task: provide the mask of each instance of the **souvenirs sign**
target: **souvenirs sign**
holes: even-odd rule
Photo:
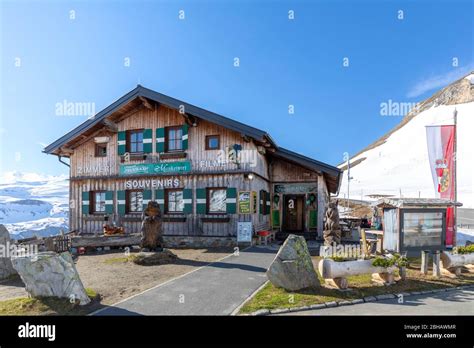
[[[125,188],[128,190],[133,189],[164,188],[176,188],[180,187],[180,182],[179,178],[171,178],[169,179],[153,179],[131,180],[127,180],[125,183]]]
[[[152,163],[136,164],[132,164],[120,165],[119,175],[125,176],[128,175],[158,174],[162,174],[185,173],[191,171],[191,163],[188,161],[181,162]]]

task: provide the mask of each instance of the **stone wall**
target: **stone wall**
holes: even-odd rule
[[[165,246],[169,248],[203,248],[226,247],[233,247],[237,246],[237,241],[235,237],[216,237],[194,236],[171,236],[163,235]]]

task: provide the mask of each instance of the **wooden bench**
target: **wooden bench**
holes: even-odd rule
[[[257,239],[257,244],[260,245],[267,245],[272,242],[275,241],[276,237],[276,232],[274,231],[258,231],[256,235]]]

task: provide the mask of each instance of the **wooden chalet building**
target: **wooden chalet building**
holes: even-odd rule
[[[44,153],[58,156],[60,161],[70,166],[70,230],[79,234],[102,233],[103,224],[123,226],[126,234],[140,232],[142,208],[151,200],[157,200],[162,210],[165,241],[169,246],[216,246],[236,244],[237,222],[251,222],[254,232],[271,229],[281,232],[303,233],[308,237],[321,237],[325,207],[330,194],[338,191],[342,175],[339,169],[280,147],[266,132],[145,88],[140,85],[109,106],[45,148]],[[69,158],[69,165],[62,159]]]

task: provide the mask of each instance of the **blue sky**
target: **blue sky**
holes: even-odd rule
[[[42,154],[42,148],[85,120],[85,115],[65,116],[57,115],[56,106],[64,101],[94,103],[96,113],[138,84],[268,131],[281,146],[334,165],[340,163],[344,152],[355,153],[385,133],[400,121],[401,117],[380,116],[380,104],[389,100],[400,102],[415,102],[423,100],[439,88],[473,69],[473,7],[470,1],[224,1],[5,1],[1,1],[0,150],[0,173],[13,170],[49,174],[67,174],[67,168],[58,162],[56,157]],[[234,67],[234,58],[240,58],[240,67]],[[290,10],[294,10],[294,20],[288,19]],[[294,105],[294,114],[289,114],[289,105]],[[349,58],[349,66],[343,66],[344,58]],[[182,9],[185,19],[178,18]]]

